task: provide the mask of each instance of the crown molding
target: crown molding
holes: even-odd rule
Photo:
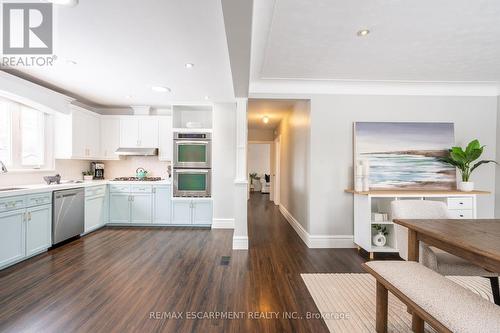
[[[260,94],[325,94],[348,95],[411,95],[434,96],[500,96],[500,84],[497,82],[429,82],[407,81],[358,81],[336,80],[304,80],[298,79],[294,80],[282,79],[259,79],[250,83],[250,96],[256,96]]]

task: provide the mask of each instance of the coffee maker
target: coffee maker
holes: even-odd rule
[[[91,162],[91,171],[94,179],[104,179],[104,165],[103,163],[95,162]]]

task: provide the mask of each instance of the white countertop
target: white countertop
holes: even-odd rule
[[[98,180],[86,181],[79,183],[66,183],[63,179],[60,184],[56,184],[48,185],[44,183],[42,184],[20,185],[15,185],[0,187],[0,189],[9,187],[21,188],[16,190],[0,191],[0,198],[13,196],[34,194],[38,193],[49,192],[59,190],[83,187],[87,187],[112,184],[124,185],[122,184],[155,185],[170,185],[172,180],[168,179],[169,180],[151,181],[122,181],[102,180]]]

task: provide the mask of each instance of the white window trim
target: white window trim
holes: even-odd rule
[[[13,165],[7,166],[9,173],[22,173],[45,172],[49,172],[54,171],[55,167],[54,152],[54,116],[39,110],[38,111],[43,113],[45,118],[44,123],[44,141],[43,145],[44,151],[44,164],[39,166],[24,166],[20,165],[21,157],[21,140],[22,142],[20,127],[21,127],[20,116],[21,109],[24,105],[12,100],[7,100],[7,101],[14,104],[18,104],[18,108],[15,108],[20,112],[13,112],[11,119],[12,127],[17,126],[19,130],[12,130],[11,135],[11,157]]]

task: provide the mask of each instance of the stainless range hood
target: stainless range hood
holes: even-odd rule
[[[115,153],[115,154],[125,156],[153,156],[158,155],[158,149],[156,148],[118,148]]]

